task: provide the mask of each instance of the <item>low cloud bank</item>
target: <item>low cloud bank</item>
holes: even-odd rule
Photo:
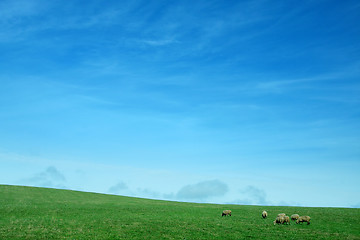
[[[120,182],[114,185],[109,188],[108,193],[115,194],[132,196],[148,198],[161,199],[175,200],[182,201],[188,201],[203,202],[208,200],[214,197],[220,197],[225,195],[229,190],[228,185],[218,180],[209,180],[183,186],[177,193],[162,193],[152,190],[148,188],[142,188],[130,189],[124,182]]]

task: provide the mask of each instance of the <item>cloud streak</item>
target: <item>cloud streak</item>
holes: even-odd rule
[[[154,46],[163,46],[176,43],[178,43],[180,42],[175,40],[169,39],[165,39],[151,40],[147,40],[143,39],[145,40],[140,40],[136,42],[147,44],[145,45]]]

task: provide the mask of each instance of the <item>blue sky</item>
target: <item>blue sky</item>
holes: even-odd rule
[[[360,207],[360,106],[360,5],[358,1],[266,1],[85,1],[2,0],[0,6],[0,183],[61,188],[151,198],[184,201],[244,204],[355,207]]]

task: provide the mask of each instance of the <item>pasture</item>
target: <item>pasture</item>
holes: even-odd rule
[[[317,208],[297,207],[226,205],[189,203],[153,200],[66,190],[4,185],[0,185],[0,239],[282,239],[360,239],[360,209],[340,208]],[[284,212],[289,216],[294,213],[311,216],[311,224],[296,224],[292,220],[290,225],[274,225],[273,222],[277,214]],[[232,216],[221,216],[223,210],[232,209]],[[260,216],[263,210],[268,211],[268,218],[264,219]]]

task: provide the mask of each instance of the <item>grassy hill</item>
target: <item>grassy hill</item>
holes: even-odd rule
[[[311,208],[299,207],[224,205],[186,203],[152,200],[66,190],[16,186],[0,185],[0,239],[282,239],[360,239],[360,209],[332,208]],[[311,225],[292,223],[288,225],[273,225],[273,221],[278,213],[284,212],[289,215],[295,213],[312,216]],[[220,217],[223,209],[231,209],[234,214],[230,217]],[[268,211],[269,218],[261,219],[261,213],[264,209]]]

